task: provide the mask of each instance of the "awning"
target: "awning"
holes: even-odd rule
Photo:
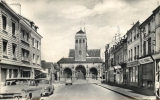
[[[44,70],[40,70],[42,73],[46,73],[47,75],[48,72]]]
[[[141,64],[145,64],[153,62],[153,59],[149,56],[141,59],[139,59],[139,63]]]
[[[120,69],[122,67],[120,66],[114,66],[115,69]]]

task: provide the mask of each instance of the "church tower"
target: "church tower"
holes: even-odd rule
[[[87,39],[85,29],[84,32],[80,29],[81,30],[77,32],[75,36],[75,61],[86,61],[86,57],[87,45]]]

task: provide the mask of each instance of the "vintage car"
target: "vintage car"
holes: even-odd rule
[[[65,83],[67,86],[68,84],[72,85],[72,79],[70,78],[66,78]]]
[[[25,99],[30,98],[28,99],[35,98],[40,98],[42,95],[42,87],[39,86],[38,83],[36,83],[35,79],[29,78],[13,78],[11,79],[7,79],[2,87],[1,86],[0,93],[0,98],[6,98],[4,97],[11,98],[18,98],[16,97],[20,98],[18,97],[23,98],[27,98]]]
[[[43,91],[42,96],[50,95],[53,94],[54,90],[55,90],[54,86],[51,81],[45,78],[40,78],[36,79],[36,80],[40,87],[42,87]]]

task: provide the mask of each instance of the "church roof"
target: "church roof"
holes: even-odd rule
[[[88,56],[86,57],[100,57],[100,49],[91,49],[87,50],[87,52]],[[75,50],[74,49],[70,49],[69,53],[69,57],[75,57]]]
[[[78,34],[84,34],[86,33],[81,30],[76,33]]]
[[[81,62],[82,63],[102,63],[102,60],[99,58],[86,58],[86,61],[75,61],[75,59],[73,58],[62,58],[56,63],[77,63]]]
[[[87,51],[87,52],[90,58],[91,57],[100,57],[100,49],[90,49],[88,50]]]

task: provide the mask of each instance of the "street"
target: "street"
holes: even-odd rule
[[[124,96],[116,93],[107,89],[104,88],[91,83],[85,83],[81,84],[77,84],[69,85],[64,85],[59,87],[55,90],[54,94],[48,97],[42,97],[43,100],[107,100],[105,99],[110,100],[131,100],[131,99]]]

